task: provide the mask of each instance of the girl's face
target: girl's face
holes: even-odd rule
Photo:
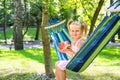
[[[77,39],[81,38],[82,34],[82,32],[79,26],[75,25],[71,25],[70,28],[70,33],[71,37],[75,40],[79,40]]]

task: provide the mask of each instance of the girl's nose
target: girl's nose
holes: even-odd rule
[[[77,34],[78,33],[74,32],[73,35],[76,36]]]
[[[80,34],[80,32],[74,32],[74,34]]]

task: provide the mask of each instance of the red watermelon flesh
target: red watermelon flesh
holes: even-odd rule
[[[64,41],[66,42],[60,42],[59,45],[59,49],[62,50],[70,47],[70,42],[68,41]]]

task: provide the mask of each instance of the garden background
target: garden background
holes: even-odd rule
[[[50,37],[49,33],[44,27],[48,26],[53,25],[65,19],[66,19],[66,23],[71,18],[75,20],[84,21],[88,24],[89,28],[88,37],[101,21],[105,14],[110,14],[104,11],[104,8],[110,5],[115,1],[111,0],[90,0],[92,1],[86,0],[42,0],[9,0],[0,0],[0,52],[0,80],[40,80],[55,79],[54,72],[54,67],[55,63],[58,59]],[[81,73],[77,73],[69,71],[68,69],[67,73],[67,79],[70,80],[119,80],[120,78],[120,66],[120,33],[119,31],[115,36],[108,44],[99,54],[92,63],[86,70]]]

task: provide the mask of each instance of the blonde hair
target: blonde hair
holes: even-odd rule
[[[80,28],[85,35],[87,34],[87,24],[86,23],[77,21],[69,20],[67,24],[67,27],[70,32],[70,25],[75,25],[79,27],[80,27]]]

